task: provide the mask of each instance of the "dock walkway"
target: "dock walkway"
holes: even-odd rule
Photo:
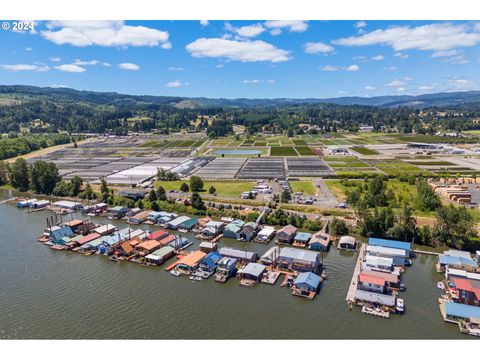
[[[366,243],[363,243],[360,248],[359,254],[356,263],[354,270],[349,288],[347,293],[346,302],[351,302],[352,304],[355,300],[355,291],[357,287],[357,281],[361,268],[361,263],[363,262],[366,245]]]

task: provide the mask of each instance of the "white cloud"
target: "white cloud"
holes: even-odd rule
[[[219,68],[224,68],[224,64],[218,64],[214,67]]]
[[[449,80],[449,84],[451,85],[451,90],[458,91],[467,91],[475,89],[476,85],[473,81],[466,79],[461,78],[457,79],[453,79]]]
[[[62,60],[61,59],[60,57],[52,57],[51,56],[50,61],[54,62],[58,62]]]
[[[140,68],[137,64],[131,63],[121,63],[117,65],[119,69],[126,70],[136,71],[140,69]]]
[[[167,41],[168,42],[165,42],[159,46],[163,49],[171,49],[172,47],[172,43]]]
[[[289,52],[278,48],[273,45],[263,41],[240,41],[217,38],[200,38],[191,43],[186,46],[186,50],[194,57],[201,57],[224,58],[237,61],[246,62],[255,62],[259,61],[280,62],[287,61],[291,59]]]
[[[399,89],[403,89],[398,91],[403,91],[406,85],[407,87],[408,83],[412,81],[413,79],[409,77],[405,77],[401,79],[396,79],[389,82],[385,84],[386,87],[395,88],[398,90]]]
[[[377,55],[372,57],[371,56],[371,60],[376,61],[381,61],[385,59],[383,55]]]
[[[388,67],[384,67],[383,70],[390,71],[394,71],[398,69],[398,67],[396,66],[386,66]]]
[[[86,69],[85,68],[78,65],[72,64],[64,64],[53,67],[56,69],[63,72],[78,73],[82,73],[86,71]]]
[[[190,84],[187,82],[183,82],[179,80],[177,80],[175,81],[169,82],[164,85],[167,87],[177,88],[180,87],[187,86]]]
[[[435,90],[438,88],[438,84],[434,83],[436,84],[432,84],[424,85],[419,86],[418,90],[421,92],[427,92]]]
[[[349,93],[347,92],[342,90],[337,93],[340,95],[346,95]]]
[[[304,49],[305,53],[310,54],[326,53],[333,52],[335,49],[331,46],[327,44],[320,42],[310,42],[305,44],[304,45]]]
[[[169,67],[168,70],[173,71],[182,71],[185,69],[182,67]]]
[[[73,64],[76,65],[81,66],[92,65],[96,65],[100,62],[97,60],[83,61],[79,59],[76,59]]]
[[[29,64],[0,64],[0,68],[1,68],[8,71],[15,72],[24,71],[45,72],[49,70],[49,67],[45,65]]]
[[[242,83],[247,84],[253,84],[266,83],[273,84],[277,81],[273,80],[264,80],[255,79],[251,80],[243,80]]]
[[[365,86],[364,89],[368,91],[372,91],[376,89],[376,87],[374,86],[367,85],[369,86]]]
[[[53,84],[49,86],[52,88],[65,88],[68,86],[61,84]]]
[[[360,67],[358,65],[354,64],[352,65],[351,65],[345,68],[346,71],[356,72],[359,71]]]
[[[134,46],[160,46],[168,48],[168,42],[169,34],[168,32],[142,26],[134,26],[126,25],[124,21],[53,21],[47,24],[48,30],[41,31],[41,35],[46,39],[53,42],[58,45],[69,44],[75,46],[82,47],[95,45],[108,47],[115,46],[121,47]]]
[[[364,21],[359,21],[355,23],[354,26],[355,28],[359,29],[363,28],[367,26],[367,23]]]
[[[437,51],[433,53],[432,53],[431,57],[433,58],[440,57],[448,57],[453,56],[459,54],[459,51],[457,50],[445,50],[441,51]]]
[[[28,51],[30,52],[33,51],[33,48],[29,46],[30,47],[27,47],[23,50]]]
[[[265,28],[260,24],[254,24],[252,25],[244,26],[234,30],[240,36],[249,38],[251,37],[255,37],[259,35],[265,31]]]
[[[201,26],[205,26],[209,25],[209,21],[207,20],[200,20],[200,24]]]
[[[279,35],[284,28],[291,32],[302,32],[306,31],[308,27],[308,23],[306,21],[292,20],[275,20],[271,21],[267,21],[263,24],[268,30],[269,28],[272,35]]]
[[[325,71],[339,71],[341,70],[354,72],[359,71],[360,67],[358,65],[354,64],[353,64],[346,67],[335,66],[329,65],[322,66],[321,65],[320,70]]]
[[[396,52],[395,54],[394,52],[394,56],[399,58],[402,59],[406,59],[410,56],[407,54],[405,54],[400,52]]]
[[[335,40],[334,43],[339,45],[350,46],[386,45],[392,47],[396,52],[401,51],[414,49],[419,50],[430,50],[435,51],[448,50],[460,47],[469,47],[474,46],[480,42],[480,32],[475,27],[468,24],[436,23],[417,27],[403,26],[399,26],[376,30],[359,36],[354,36]]]
[[[112,65],[110,63],[106,62],[102,62],[102,65],[106,67],[111,67]]]

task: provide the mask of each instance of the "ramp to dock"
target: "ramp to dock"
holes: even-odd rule
[[[360,248],[359,253],[353,273],[350,285],[347,293],[346,302],[352,302],[352,304],[355,300],[355,292],[357,288],[357,282],[358,276],[361,270],[361,265],[364,259],[365,249],[366,249],[366,245],[367,244],[363,243]]]

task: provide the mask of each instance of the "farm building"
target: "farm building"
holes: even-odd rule
[[[342,236],[339,241],[338,244],[338,249],[344,249],[351,250],[355,250],[357,246],[357,243],[355,238],[351,236]]]
[[[170,246],[165,246],[161,248],[156,250],[150,254],[149,254],[145,257],[145,261],[150,264],[159,265],[170,258],[174,255],[174,249]]]
[[[266,226],[261,230],[259,231],[254,241],[260,242],[263,243],[267,243],[274,237],[275,233],[275,229],[274,227]]]
[[[257,232],[258,228],[258,224],[254,222],[249,222],[245,224],[241,230],[237,235],[237,240],[242,241],[251,241],[255,236]]]
[[[294,226],[290,225],[286,225],[281,229],[277,232],[276,239],[277,243],[291,244],[297,232],[297,228]]]
[[[312,235],[312,237],[309,242],[309,249],[315,251],[327,252],[329,250],[330,244],[330,238],[329,234],[323,231],[320,231]]]
[[[257,257],[257,253],[241,250],[230,248],[224,247],[219,249],[220,254],[225,257],[228,257],[236,259],[240,261],[241,262],[252,262],[256,261]]]
[[[287,247],[283,247],[280,251],[278,258],[278,267],[284,269],[292,271],[311,272],[318,273],[321,268],[321,264],[320,255],[318,252],[307,250],[303,250]]]

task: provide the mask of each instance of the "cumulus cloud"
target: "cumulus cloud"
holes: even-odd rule
[[[385,59],[386,58],[382,55],[378,55],[371,57],[371,60],[376,61],[381,61]]]
[[[459,79],[451,79],[449,80],[449,84],[451,88],[451,90],[456,91],[466,91],[473,90],[476,88],[476,84],[472,81],[467,79],[461,78],[457,78]]]
[[[359,21],[355,23],[354,26],[355,28],[359,29],[363,28],[367,26],[367,23],[364,21]]]
[[[45,65],[35,64],[0,64],[0,68],[4,69],[5,70],[13,72],[28,71],[41,72],[45,72],[49,70],[49,67]]]
[[[78,73],[82,73],[86,71],[87,70],[83,67],[78,65],[72,64],[64,64],[53,67],[56,69],[63,72]]]
[[[60,57],[52,57],[51,56],[50,61],[54,62],[58,62],[62,60],[61,59]]]
[[[201,26],[205,26],[209,25],[209,21],[207,20],[200,20],[200,24]]]
[[[468,24],[436,23],[417,27],[405,26],[398,26],[377,30],[358,36],[353,36],[334,40],[335,44],[346,46],[357,46],[384,45],[391,46],[395,51],[414,50],[426,50],[437,51],[448,50],[461,47],[469,47],[474,46],[480,42],[480,32],[475,27]]]
[[[185,82],[178,80],[174,80],[176,81],[169,82],[164,85],[167,87],[176,88],[186,86],[190,85],[189,84],[189,82]]]
[[[308,28],[308,24],[306,21],[292,20],[275,20],[271,21],[266,21],[264,24],[265,27],[270,30],[271,35],[277,35],[281,34],[284,29],[288,30],[290,32],[305,32]]]
[[[395,88],[397,89],[397,90],[402,91],[406,89],[404,89],[408,84],[408,83],[412,81],[413,79],[409,77],[405,77],[401,79],[396,79],[389,82],[385,84],[386,87]],[[403,89],[401,90],[399,90],[399,89]]]
[[[136,64],[132,63],[125,62],[127,63],[121,63],[117,65],[119,69],[124,70],[137,71],[141,68]]]
[[[30,52],[33,51],[33,48],[29,46],[30,47],[27,47],[23,50],[28,51]]]
[[[305,53],[309,54],[328,53],[333,52],[335,49],[331,46],[327,44],[320,42],[309,42],[305,44],[304,45],[304,49]]]
[[[448,57],[453,56],[459,54],[459,51],[457,50],[445,50],[441,51],[437,51],[433,53],[432,53],[431,57],[433,58],[440,57]]]
[[[169,32],[143,26],[134,26],[126,25],[124,21],[53,21],[47,24],[48,30],[41,31],[42,37],[59,45],[68,44],[79,47],[91,46],[93,45],[109,47],[115,46],[120,47],[137,46],[160,46],[164,48],[168,48],[172,45],[168,42],[169,36]]]
[[[291,59],[289,52],[278,48],[271,44],[260,40],[254,41],[241,41],[218,38],[200,38],[191,43],[186,46],[186,50],[194,57],[198,57],[225,58],[231,60],[245,62],[256,62],[260,61],[277,62],[287,61]]]
[[[347,71],[355,72],[359,71],[360,67],[358,65],[354,64],[353,64],[346,67],[336,66],[328,65],[322,66],[321,65],[320,70],[325,71],[342,71],[340,70]]]
[[[255,24],[251,25],[245,26],[235,29],[235,32],[240,36],[249,38],[251,37],[255,37],[259,35],[265,31],[265,28],[260,24]]]
[[[182,67],[177,67],[171,66],[173,67],[169,67],[168,70],[173,71],[182,71],[185,69]]]
[[[398,67],[396,66],[387,66],[383,68],[383,70],[390,71],[394,71],[398,69]]]
[[[368,91],[372,91],[376,89],[376,88],[377,87],[368,85],[363,88]]]

